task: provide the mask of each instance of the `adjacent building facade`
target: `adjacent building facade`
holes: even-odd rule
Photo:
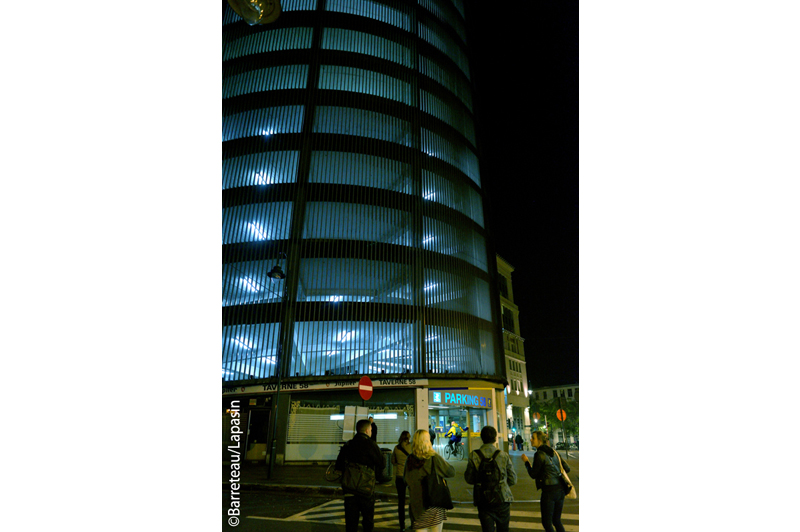
[[[277,422],[276,462],[335,459],[355,408],[365,408],[376,417],[379,445],[395,444],[402,430],[448,426],[453,419],[476,434],[483,425],[505,426],[504,363],[494,253],[487,238],[473,105],[463,0],[283,0],[281,17],[269,25],[250,26],[223,4],[222,323],[223,438],[226,442],[233,415],[247,428],[247,460],[265,460]],[[365,375],[373,379],[373,396],[366,402],[359,395],[358,380]]]
[[[498,254],[496,258],[498,274],[498,288],[501,311],[501,319],[506,372],[509,381],[505,391],[506,397],[506,410],[507,426],[512,440],[518,434],[522,434],[524,441],[530,441],[531,427],[527,367],[524,350],[524,339],[519,334],[519,308],[514,302],[512,281],[510,277],[515,268]]]

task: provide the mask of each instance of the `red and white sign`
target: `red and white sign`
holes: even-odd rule
[[[360,396],[364,400],[368,400],[371,398],[373,391],[373,385],[371,380],[368,376],[364,376],[360,379],[358,387]]]

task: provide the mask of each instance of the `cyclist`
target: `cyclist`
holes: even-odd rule
[[[446,437],[450,437],[448,444],[448,447],[453,454],[457,451],[455,446],[460,444],[462,437],[462,430],[456,421],[452,421],[450,430],[446,433]]]

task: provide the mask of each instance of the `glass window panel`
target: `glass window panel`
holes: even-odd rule
[[[281,12],[298,11],[308,10],[311,11],[316,10],[316,6],[317,0],[281,0]]]
[[[488,283],[467,274],[452,273],[430,268],[425,268],[425,283],[424,290],[425,304],[430,307],[466,313],[490,321],[492,316],[488,303],[489,299]]]
[[[480,178],[478,160],[474,153],[464,145],[453,143],[434,133],[428,130],[422,129],[422,149],[428,155],[440,159],[452,165],[460,170],[469,177],[480,187]]]
[[[465,18],[463,0],[452,0],[453,5],[454,5],[463,18]]]
[[[469,217],[483,228],[484,226],[482,200],[479,194],[471,187],[462,181],[449,179],[427,170],[422,170],[423,188],[423,198],[428,201],[436,202],[458,211]]]
[[[424,23],[420,22],[418,25],[419,31],[419,36],[442,52],[455,62],[468,79],[470,78],[470,72],[467,57],[458,44],[450,37],[446,33],[438,24],[429,21]]]
[[[409,104],[413,104],[413,97],[410,84],[393,77],[368,70],[336,65],[321,65],[320,69],[319,88],[323,89],[347,91],[378,96]]]
[[[426,328],[426,341],[427,363],[429,371],[435,373],[463,373],[494,374],[494,356],[491,332],[481,330],[464,326],[460,327],[437,326],[429,325]]]
[[[388,23],[407,31],[411,31],[410,23],[407,15],[398,10],[381,3],[367,0],[327,0],[326,10],[340,12],[362,16]]]
[[[263,323],[261,324],[248,324],[223,327],[222,336],[222,375],[224,380],[237,380],[255,378],[265,378],[275,375],[275,361],[278,339],[278,331],[279,327],[277,323]]]
[[[307,204],[306,219],[303,235],[303,239],[336,239],[370,241],[410,246],[411,242],[409,231],[409,213],[403,211],[381,207],[348,203],[310,202]]]
[[[486,258],[485,238],[470,229],[459,227],[427,217],[423,217],[424,236],[422,242],[422,248],[458,258],[488,272]]]
[[[334,303],[349,302],[411,304],[410,266],[396,263],[358,259],[309,258],[301,260],[298,299],[304,301],[317,301]]]
[[[284,106],[282,107],[272,107],[253,110],[226,116],[223,116],[223,141],[231,140],[244,137],[261,135],[266,136],[282,133],[301,133],[304,106]]]
[[[275,202],[269,203],[254,204],[231,207],[223,209],[223,244],[289,239],[292,210],[292,202]]]
[[[330,133],[359,136],[394,142],[406,146],[412,146],[412,137],[410,123],[392,116],[365,110],[343,107],[318,106],[314,118],[313,132],[320,133]]]
[[[253,34],[248,34],[231,42],[223,43],[223,61],[258,53],[295,49],[304,49],[311,48],[313,29],[309,27],[298,27],[296,28],[288,28],[274,29]]]
[[[266,261],[252,261],[223,264],[223,307],[227,306],[259,303],[280,302],[284,287],[284,280],[278,280],[268,277],[268,273],[276,263],[276,260]]]
[[[436,16],[441,21],[449,25],[454,29],[465,44],[467,41],[465,28],[463,22],[458,18],[449,13],[453,10],[448,10],[437,0],[419,0],[419,4]]]
[[[223,190],[226,189],[245,186],[266,185],[281,183],[295,183],[299,156],[299,151],[277,151],[252,154],[222,160],[222,172]]]
[[[461,109],[455,108],[439,98],[425,91],[421,91],[421,110],[434,116],[451,126],[455,129],[471,142],[474,147],[476,145],[474,126],[470,116]]]
[[[302,89],[306,88],[308,77],[308,65],[284,65],[275,67],[254,70],[235,75],[224,77],[222,85],[223,99],[256,92],[286,89]]]
[[[472,103],[471,90],[468,84],[455,72],[438,64],[435,60],[428,58],[424,56],[420,56],[419,68],[421,73],[437,82],[454,94],[465,104],[468,109],[472,112]]]
[[[355,153],[339,152],[326,152],[312,152],[309,181],[313,183],[323,183],[347,185],[356,185],[376,188],[411,194],[412,190],[411,168],[409,164],[390,159],[374,156]]]
[[[409,323],[343,321],[339,322],[311,321],[302,321],[295,324],[293,343],[295,347],[289,370],[291,375],[298,373],[302,376],[332,374],[337,375],[379,373],[381,369],[388,373],[401,373],[408,369],[414,372],[418,371],[414,363],[413,350],[413,337],[414,325]]]
[[[364,54],[394,62],[409,67],[414,66],[410,49],[391,40],[366,33],[336,28],[323,28],[321,49],[327,49],[345,51]]]

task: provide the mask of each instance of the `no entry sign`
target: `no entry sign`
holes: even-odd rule
[[[358,387],[360,396],[363,400],[367,400],[371,398],[373,391],[373,385],[371,380],[368,376],[364,376],[360,379]]]

